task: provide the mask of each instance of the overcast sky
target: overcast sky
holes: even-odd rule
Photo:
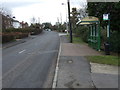
[[[67,9],[67,0],[0,0],[0,5],[3,7],[10,9],[12,12],[13,16],[15,16],[17,20],[22,21],[24,21],[30,23],[32,18],[35,17],[37,20],[37,22],[42,22],[40,23],[47,22],[52,22],[50,23],[55,24],[55,21],[56,23],[58,19],[56,18],[59,18],[60,23],[62,20],[62,22],[66,21]],[[85,0],[84,1],[82,0],[70,0],[71,9],[73,7],[82,8],[83,6],[84,4],[85,6]],[[61,4],[64,3],[64,5]]]

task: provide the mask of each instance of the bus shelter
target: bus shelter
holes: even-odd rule
[[[100,37],[100,22],[98,18],[97,17],[89,16],[84,18],[80,21],[79,25],[80,24],[81,25],[85,25],[89,26],[89,30],[88,41],[89,46],[90,46],[95,49],[99,51],[100,51],[101,42]]]

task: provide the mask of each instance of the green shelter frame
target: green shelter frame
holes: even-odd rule
[[[99,33],[101,33],[100,28],[100,22],[98,18],[97,17],[89,16],[84,18],[80,21],[80,25],[88,25],[89,26],[89,30],[88,43],[91,47],[99,51],[100,51],[101,43],[101,39],[100,38],[101,34]]]

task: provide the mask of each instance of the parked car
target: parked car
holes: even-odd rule
[[[45,31],[53,31],[50,29],[45,29]]]
[[[51,31],[51,29],[48,29],[48,31]]]

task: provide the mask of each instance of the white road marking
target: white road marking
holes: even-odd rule
[[[20,54],[26,51],[27,50],[23,50],[18,53]]]
[[[52,86],[52,90],[56,88],[57,84],[58,76],[59,67],[59,63],[61,52],[61,44],[60,44],[58,56],[56,66],[55,73]]]

